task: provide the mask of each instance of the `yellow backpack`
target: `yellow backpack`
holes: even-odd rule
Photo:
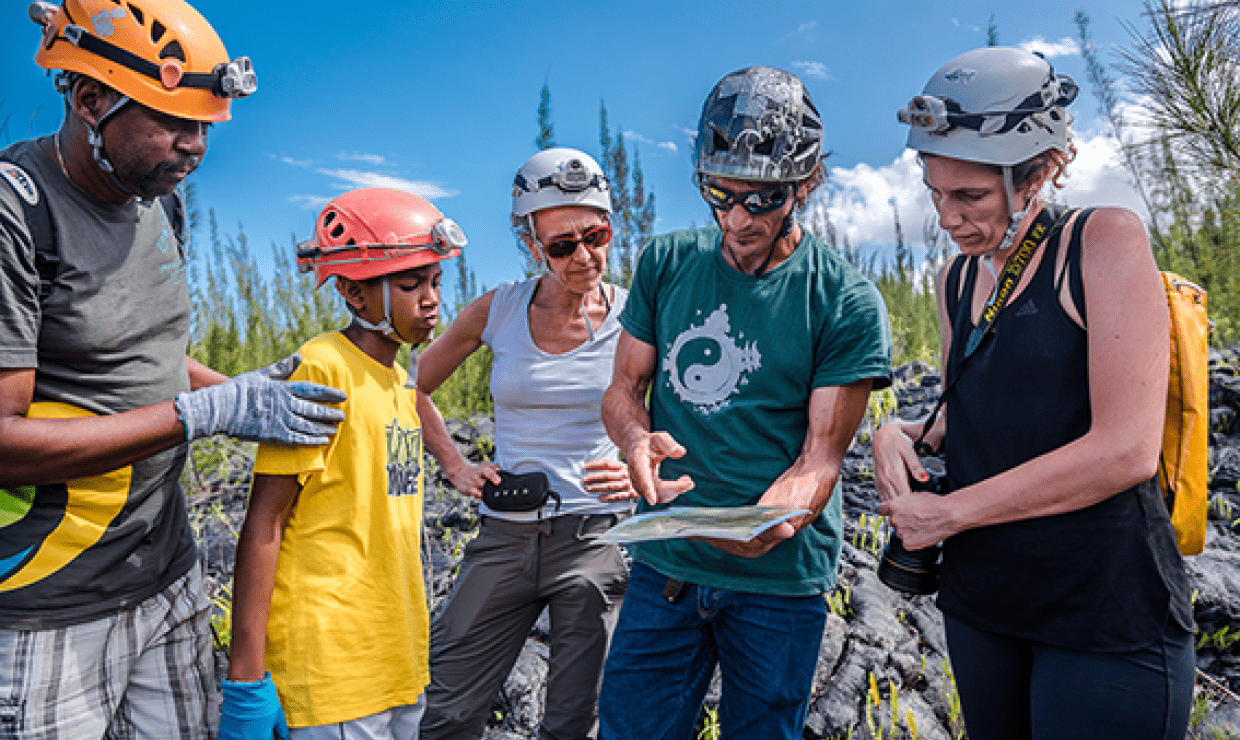
[[[1161,272],[1171,317],[1169,388],[1158,478],[1176,534],[1178,550],[1184,555],[1195,555],[1203,552],[1207,517],[1209,412],[1208,343],[1210,324],[1206,314],[1206,292],[1200,287],[1172,272]]]
[[[1212,328],[1206,312],[1206,290],[1174,273],[1165,271],[1161,274],[1170,312],[1170,366],[1168,392],[1161,452],[1157,477],[1176,536],[1178,550],[1183,555],[1197,555],[1203,551],[1207,519],[1208,475],[1209,387],[1208,334]],[[1095,208],[1082,210],[1074,227],[1063,270],[1071,274],[1069,286],[1072,298],[1081,316],[1085,317],[1079,258],[1080,243],[1085,221]]]

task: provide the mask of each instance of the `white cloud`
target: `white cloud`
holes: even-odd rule
[[[657,142],[632,130],[627,130],[622,133],[628,140],[639,142],[675,153],[678,152],[678,147],[673,141],[667,141]]]
[[[792,66],[806,76],[821,79],[831,79],[826,65],[820,62],[810,61],[793,61]]]
[[[337,155],[339,159],[361,161],[376,166],[386,164],[385,158],[380,155],[360,153],[347,154],[343,152]]]
[[[891,202],[897,203],[906,242],[920,241],[921,225],[930,214],[931,205],[921,180],[921,169],[913,152],[907,150],[891,164],[876,168],[864,163],[848,168],[832,167],[828,183],[816,194],[812,208],[826,208],[839,234],[848,236],[849,243],[865,252],[894,244],[894,222]]]
[[[459,191],[446,189],[433,182],[408,180],[380,173],[350,169],[331,169],[319,168],[317,172],[344,181],[333,186],[339,189],[348,189],[358,187],[385,187],[406,191],[430,200],[455,196]]]
[[[787,39],[798,36],[807,41],[812,42],[816,40],[816,36],[815,32],[818,26],[818,22],[814,20],[799,23],[795,30],[788,33],[784,38]]]
[[[290,202],[298,204],[302,209],[318,211],[322,209],[332,199],[326,196],[308,195],[296,195],[288,198]]]
[[[622,133],[626,138],[632,141],[636,141],[652,145],[655,143],[650,139],[633,130],[627,130]]]
[[[1020,48],[1027,51],[1040,53],[1048,59],[1060,56],[1079,54],[1080,50],[1079,42],[1070,37],[1065,37],[1057,41],[1047,41],[1041,36],[1036,36],[1031,39],[1020,44]]]
[[[1131,175],[1124,165],[1117,143],[1111,135],[1099,133],[1090,137],[1079,137],[1073,142],[1078,149],[1075,161],[1068,168],[1068,177],[1062,180],[1065,186],[1059,199],[1073,206],[1120,206],[1133,210],[1144,219],[1148,219],[1148,213],[1142,200],[1133,185]]]
[[[309,167],[313,164],[312,160],[298,160],[287,156],[275,157],[275,155],[271,155],[283,163],[299,167]]]
[[[930,218],[937,218],[923,182],[921,169],[912,150],[906,150],[901,156],[889,164],[877,168],[863,163],[850,168],[832,167],[829,181],[814,197],[810,208],[826,208],[838,234],[847,235],[850,243],[864,254],[880,251],[885,255],[895,242],[892,201],[898,206],[905,243],[921,246],[923,240],[923,227]],[[1079,154],[1068,169],[1069,176],[1062,181],[1065,187],[1054,195],[1056,200],[1076,207],[1099,206],[1119,206],[1131,209],[1146,219],[1147,214],[1141,199],[1131,183],[1131,178],[1121,162],[1117,145],[1111,136],[1101,133],[1090,136],[1080,136],[1074,141]]]

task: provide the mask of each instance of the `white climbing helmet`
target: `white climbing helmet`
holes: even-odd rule
[[[898,120],[911,126],[907,146],[919,152],[1002,166],[1014,166],[1052,148],[1068,154],[1068,120],[1065,108],[1075,100],[1079,89],[1071,77],[1055,73],[1051,64],[1038,54],[1020,49],[1004,47],[987,47],[967,52],[949,61],[930,78],[923,91],[897,113]]]
[[[531,215],[539,211],[564,206],[584,206],[596,208],[608,214],[612,212],[609,181],[598,163],[586,153],[571,148],[551,148],[539,152],[528,159],[515,175],[512,193],[512,224],[518,229],[532,231]]]

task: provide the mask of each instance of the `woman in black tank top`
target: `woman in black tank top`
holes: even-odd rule
[[[906,548],[944,543],[939,605],[944,612],[951,655],[970,739],[1125,737],[1158,740],[1184,737],[1193,683],[1192,615],[1185,571],[1156,482],[1167,384],[1169,321],[1166,302],[1144,227],[1137,215],[1117,207],[1082,213],[1046,208],[1038,193],[1047,181],[1057,182],[1073,155],[1065,108],[1076,97],[1076,85],[1042,58],[1018,49],[991,47],[963,54],[940,69],[899,118],[912,126],[908,146],[920,152],[926,181],[941,223],[963,252],[939,274],[938,302],[945,384],[945,409],[923,440],[946,457],[949,495],[910,492],[909,477],[925,478],[912,441],[923,432],[919,423],[890,423],[878,431],[873,444],[880,512],[889,516]]]

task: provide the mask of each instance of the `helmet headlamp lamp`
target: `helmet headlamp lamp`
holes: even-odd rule
[[[566,193],[577,193],[592,188],[602,191],[609,189],[609,184],[605,176],[598,172],[593,171],[579,158],[574,157],[560,162],[551,173],[531,182],[519,171],[513,183],[522,190],[532,193],[548,187],[554,187]]]
[[[944,100],[930,95],[917,95],[910,102],[908,106],[899,110],[896,116],[900,122],[926,129],[933,133],[942,133],[953,127],[948,117],[948,110]]]
[[[900,122],[925,130],[929,133],[944,134],[958,128],[975,131],[984,136],[1007,133],[1031,116],[1036,121],[1039,114],[1047,113],[1057,107],[1065,107],[1074,101],[1080,89],[1069,77],[1059,76],[1048,81],[1047,86],[1030,95],[1012,110],[986,111],[975,113],[965,112],[955,100],[924,94],[915,96],[908,105],[897,112],[897,117]]]
[[[463,249],[467,244],[467,240],[463,231],[456,222],[449,218],[445,218],[435,223],[431,230],[432,240],[430,248],[438,254],[447,255],[455,249]]]
[[[239,57],[238,59],[217,66],[215,70],[217,85],[214,89],[217,96],[231,98],[241,98],[253,94],[257,88],[257,79],[251,60],[247,57]]]

